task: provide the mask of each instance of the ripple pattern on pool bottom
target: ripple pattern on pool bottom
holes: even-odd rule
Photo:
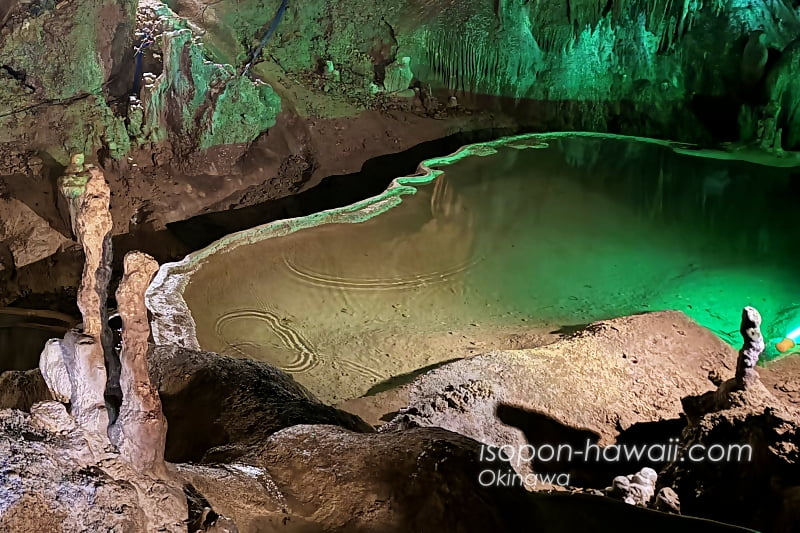
[[[218,337],[233,351],[241,356],[252,358],[261,358],[265,345],[253,340],[254,337],[263,337],[263,332],[269,332],[279,340],[280,344],[271,347],[289,354],[289,360],[282,362],[275,361],[276,366],[287,372],[294,373],[308,372],[320,363],[319,357],[315,350],[302,334],[284,323],[275,313],[254,309],[242,309],[223,314],[216,321],[215,331]],[[246,326],[246,340],[239,339],[227,335],[225,330],[232,325]],[[257,353],[244,351],[242,347],[256,348]],[[245,320],[251,324],[242,324]]]
[[[289,271],[298,278],[311,284],[323,287],[356,290],[388,290],[426,287],[432,283],[447,281],[453,277],[468,270],[480,262],[481,258],[476,258],[456,264],[450,267],[430,272],[426,272],[413,275],[377,278],[366,278],[348,277],[322,272],[311,267],[298,265],[290,258],[284,256],[284,263]]]
[[[320,365],[333,364],[346,371],[353,372],[363,377],[371,384],[381,381],[386,377],[379,372],[360,362],[341,357],[327,358],[321,357],[312,343],[299,331],[291,327],[275,313],[256,309],[242,309],[226,313],[216,320],[216,334],[228,349],[224,351],[229,355],[266,361],[288,373],[295,374],[309,373]],[[245,339],[232,338],[225,333],[225,329],[234,329],[239,325],[244,331]],[[253,338],[263,338],[265,334],[274,335],[278,343],[256,342]]]

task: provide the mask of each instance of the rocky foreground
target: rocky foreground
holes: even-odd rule
[[[61,402],[36,402],[29,411],[0,410],[0,456],[2,460],[0,530],[17,531],[323,531],[676,531],[736,531],[735,527],[645,509],[652,507],[746,525],[769,531],[794,531],[796,520],[798,413],[756,381],[744,388],[735,388],[733,357],[729,363],[731,380],[717,389],[710,381],[700,395],[702,364],[684,371],[687,381],[661,385],[662,395],[629,390],[638,377],[619,367],[601,392],[571,380],[560,382],[555,368],[549,394],[560,393],[575,406],[572,419],[555,405],[529,395],[526,402],[516,402],[507,392],[528,381],[534,389],[547,375],[535,363],[578,346],[586,355],[601,354],[636,325],[669,329],[678,321],[689,338],[707,333],[677,313],[655,313],[600,323],[573,338],[537,350],[489,354],[448,365],[417,379],[409,406],[377,433],[359,418],[320,404],[284,373],[265,364],[165,347],[150,348],[150,366],[167,414],[166,450],[175,460],[155,469],[158,455],[130,453],[138,447],[112,444],[107,435],[82,427]],[[514,475],[519,465],[488,459],[481,444],[536,444],[544,435],[553,442],[573,442],[587,436],[604,446],[636,441],[636,427],[650,426],[640,442],[650,443],[678,435],[682,444],[738,442],[752,444],[756,461],[722,466],[663,464],[651,490],[636,492],[636,476],[624,491],[615,476],[636,471],[641,465],[608,463],[596,469],[569,464],[570,487],[534,487],[530,493]],[[657,402],[664,411],[635,409],[635,404],[596,402],[598,411],[587,414],[582,400],[624,394],[643,402]],[[660,347],[649,350],[646,345],[630,351],[644,366],[659,367]],[[688,414],[677,427],[669,403],[682,397]],[[131,441],[155,446],[151,432],[126,432]],[[476,365],[494,365],[476,381],[465,370]],[[625,425],[597,416],[605,408],[613,420],[638,411]],[[720,344],[719,351],[697,354],[708,362],[730,350]],[[523,472],[549,472],[532,463]],[[487,483],[486,471],[504,473]],[[215,387],[207,378],[212,374],[222,377]],[[667,497],[675,498],[671,507],[662,505]],[[660,372],[670,374],[668,361]]]

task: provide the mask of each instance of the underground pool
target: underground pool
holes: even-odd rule
[[[545,134],[513,137],[466,147],[450,156],[423,162],[417,175],[396,180],[384,194],[346,208],[266,225],[230,235],[177,263],[164,264],[148,294],[157,342],[173,342],[214,352],[270,362],[289,372],[325,402],[357,397],[392,379],[472,353],[544,342],[548,333],[570,331],[597,320],[650,311],[676,308],[735,346],[741,341],[738,331],[741,307],[752,304],[763,313],[768,358],[776,356],[775,344],[800,325],[800,279],[796,276],[800,230],[791,208],[798,195],[797,167],[742,160],[734,154],[695,151],[692,147],[643,139],[593,134]]]

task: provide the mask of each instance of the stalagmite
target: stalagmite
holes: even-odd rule
[[[106,346],[110,346],[110,332],[107,326],[106,300],[110,273],[110,239],[112,220],[109,209],[110,190],[101,171],[95,168],[83,169],[81,158],[74,158],[68,174],[60,181],[60,188],[69,205],[73,231],[85,254],[84,270],[78,293],[78,304],[83,320],[82,329],[69,332],[62,341],[52,341],[46,346],[41,358],[40,367],[47,383],[56,398],[63,399],[68,395],[72,414],[79,425],[89,431],[105,436],[110,421],[105,396],[107,384]],[[69,384],[65,383],[64,375],[68,376]]]
[[[151,384],[148,372],[147,355],[150,330],[144,299],[144,293],[158,269],[158,263],[149,255],[139,252],[131,252],[126,255],[124,261],[124,276],[116,292],[118,310],[123,323],[120,384],[123,398],[119,416],[110,433],[123,459],[127,461],[137,470],[164,476],[166,471],[163,457],[166,438],[166,424],[157,390]]]
[[[737,362],[736,377],[736,386],[743,387],[750,385],[759,381],[759,377],[755,368],[761,354],[765,350],[765,345],[760,328],[762,319],[760,314],[755,308],[747,306],[743,309],[740,330],[744,343],[742,348],[739,352],[739,357]]]
[[[70,402],[72,394],[72,387],[70,379],[70,375],[65,364],[65,345],[61,339],[50,339],[47,342],[40,356],[39,367],[45,382],[54,399],[65,404]]]
[[[42,419],[38,423],[54,433],[65,435],[80,443],[80,463],[99,468],[107,480],[134,489],[123,496],[135,501],[136,508],[141,510],[141,531],[185,532],[188,509],[181,482],[170,473],[164,460],[166,425],[157,391],[150,383],[147,364],[148,343],[150,331],[143,295],[158,267],[154,259],[144,253],[132,252],[125,257],[123,279],[116,294],[123,325],[123,366],[117,375],[114,370],[115,359],[111,347],[106,306],[110,274],[112,218],[109,211],[110,191],[101,171],[93,168],[84,169],[79,158],[73,158],[73,164],[60,182],[61,191],[68,204],[73,230],[85,253],[84,270],[78,294],[78,305],[83,317],[83,326],[67,333],[63,340],[50,339],[40,357],[40,368],[52,395],[62,403],[69,403],[72,417],[68,416],[63,406],[54,402],[35,404],[30,412]],[[112,422],[106,403],[110,396],[121,398],[120,415]]]

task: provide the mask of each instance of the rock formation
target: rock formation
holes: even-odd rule
[[[796,445],[800,436],[800,411],[776,397],[763,386],[754,367],[764,345],[759,328],[761,315],[754,308],[746,307],[742,315],[741,332],[743,340],[735,376],[721,383],[717,390],[698,396],[690,396],[682,400],[689,424],[682,434],[681,449],[683,453],[695,446],[707,451],[713,448],[727,452],[700,462],[675,460],[659,474],[658,486],[672,488],[680,498],[681,511],[687,514],[725,520],[766,531],[791,532],[798,512],[796,495],[800,473],[800,451]]]
[[[0,446],[6,474],[0,476],[0,493],[4,494],[0,508],[0,530],[25,533],[97,531],[102,530],[186,532],[184,521],[188,515],[186,500],[180,484],[140,473],[113,451],[104,435],[91,432],[76,423],[59,402],[44,402],[32,406],[30,415],[18,411],[0,410]]]
[[[758,83],[763,77],[768,58],[768,50],[765,44],[765,34],[763,30],[756,30],[751,33],[748,39],[743,53],[741,67],[742,82],[746,89],[750,89]]]
[[[38,369],[26,371],[8,371],[0,373],[0,409],[14,409],[28,411],[34,403],[53,399],[47,384]]]
[[[788,150],[800,150],[800,132],[794,127],[800,120],[800,109],[794,104],[800,94],[800,83],[798,75],[800,71],[800,37],[798,37],[782,51],[781,55],[773,67],[766,75],[765,85],[770,111],[764,125],[766,130],[763,135],[768,139],[774,139],[773,144],[780,148]]]
[[[213,459],[245,454],[260,446],[273,433],[296,424],[322,424],[337,425],[356,432],[371,432],[373,428],[358,417],[323,404],[289,375],[266,363],[201,352],[170,346],[158,346],[153,349],[150,356],[150,371],[153,384],[158,388],[169,424],[166,447],[166,459],[175,462],[200,461],[210,452]]]
[[[517,449],[527,443],[568,443],[584,448],[587,440],[604,445],[613,444],[622,435],[654,422],[664,422],[664,438],[675,437],[680,432],[683,396],[705,392],[709,388],[708,371],[724,372],[733,350],[714,335],[678,312],[658,312],[599,322],[572,336],[543,347],[527,350],[490,353],[451,363],[422,375],[411,384],[408,404],[385,428],[439,426],[494,446],[510,445]]]
[[[624,476],[619,476],[614,479],[611,486],[605,490],[610,496],[621,499],[626,503],[644,507],[649,505],[655,495],[655,491],[657,476],[656,471],[646,466],[642,470],[635,474]]]
[[[680,502],[677,494],[671,487],[662,487],[656,495],[652,507],[659,511],[670,513],[680,514]]]
[[[118,310],[122,320],[122,340],[120,386],[122,393],[122,402],[119,415],[110,431],[113,443],[117,446],[121,457],[139,471],[153,473],[161,477],[167,476],[164,455],[167,427],[157,390],[151,383],[148,370],[148,343],[150,332],[147,309],[144,304],[144,292],[158,269],[158,264],[153,258],[145,254],[135,252],[125,255],[125,273],[116,293]]]
[[[45,380],[56,398],[69,398],[70,410],[79,425],[91,433],[106,434],[110,421],[105,398],[108,379],[107,362],[113,361],[110,348],[110,331],[107,325],[106,301],[110,274],[110,236],[112,224],[109,208],[110,192],[101,170],[91,167],[87,172],[67,175],[61,184],[61,189],[71,206],[70,212],[75,214],[72,226],[78,240],[84,250],[85,260],[84,272],[78,294],[78,306],[84,319],[80,328],[69,332],[62,341],[54,340],[49,342],[43,353],[41,368]],[[112,381],[115,377],[116,364],[110,366]]]
[[[776,533],[796,532],[800,517],[800,431],[796,384],[781,381],[785,395],[776,397],[760,383],[756,363],[764,347],[758,311],[745,307],[741,329],[744,342],[734,374],[732,349],[679,313],[665,312],[604,321],[547,347],[484,354],[430,371],[410,384],[407,406],[378,433],[357,416],[325,405],[286,374],[266,364],[176,347],[148,345],[150,328],[142,296],[158,265],[148,254],[126,254],[116,299],[123,325],[121,359],[116,359],[107,322],[112,234],[125,234],[127,250],[178,219],[285,197],[332,177],[358,171],[369,160],[457,132],[493,137],[523,130],[592,130],[710,144],[729,142],[771,151],[800,150],[800,8],[795,1],[714,1],[558,2],[448,0],[280,2],[276,0],[6,0],[0,3],[0,305],[25,305],[23,297],[60,299],[75,289],[83,324],[44,345],[39,370],[0,372],[0,530],[26,533],[103,531],[352,532],[431,530],[446,532],[521,531],[738,531],[720,524],[660,514],[643,507],[731,521]],[[752,450],[751,460],[668,464],[654,481],[651,469],[616,479],[613,492],[636,506],[588,494],[528,493],[520,486],[483,486],[481,444],[521,446],[548,439],[605,445],[633,438],[681,433],[681,446],[732,444]],[[600,150],[578,148],[567,160],[580,166],[602,161]],[[544,469],[543,464],[490,464],[511,477]],[[722,384],[710,393],[709,375]],[[180,253],[164,244],[164,256]]]
[[[371,434],[353,433],[337,427],[299,425],[279,431],[264,442],[261,452],[230,464],[209,466],[183,465],[178,468],[186,480],[205,496],[209,506],[233,520],[241,531],[303,531],[371,532],[398,531],[486,532],[540,531],[545,533],[637,531],[670,532],[678,530],[687,532],[746,531],[732,526],[666,515],[624,504],[609,498],[567,493],[528,493],[516,482],[503,477],[495,484],[478,482],[483,471],[512,472],[508,463],[481,461],[480,443],[439,428],[418,428],[406,431]]]
[[[745,307],[743,310],[740,330],[744,343],[742,348],[739,352],[735,377],[737,386],[742,387],[758,382],[759,378],[756,368],[759,359],[765,348],[764,340],[760,330],[761,320],[761,315],[754,307]]]
[[[49,456],[59,457],[65,471],[89,469],[107,478],[106,487],[140,516],[121,516],[122,523],[129,522],[147,531],[183,531],[187,504],[181,485],[170,479],[163,457],[166,426],[157,393],[149,382],[147,359],[149,328],[143,293],[157,268],[156,262],[144,254],[131,254],[126,257],[124,277],[116,294],[125,330],[123,334],[123,368],[119,377],[124,393],[121,413],[111,428],[106,402],[108,352],[103,348],[110,343],[106,306],[110,273],[110,236],[112,225],[109,207],[109,190],[102,173],[90,167],[86,173],[75,172],[62,181],[62,189],[74,215],[73,228],[84,251],[86,264],[77,302],[83,316],[83,325],[67,333],[63,341],[50,340],[42,354],[40,368],[53,396],[71,407],[68,415],[62,403],[46,402],[32,405],[30,418],[19,422],[42,428],[42,448],[36,457],[30,447],[17,450],[12,460],[21,460],[32,473],[43,467],[40,461]],[[97,526],[114,523],[114,519],[95,515],[108,511],[88,499],[85,517],[63,508],[68,502],[51,493],[61,485],[51,480],[54,489],[37,488],[35,494],[43,499],[35,504],[45,516],[33,523],[40,528],[47,519],[68,512],[72,522],[51,526],[53,531],[78,531],[97,519]],[[10,514],[11,524],[20,519],[21,508]],[[116,494],[120,487],[133,487],[125,494]],[[77,481],[74,490],[81,490],[82,481]]]

